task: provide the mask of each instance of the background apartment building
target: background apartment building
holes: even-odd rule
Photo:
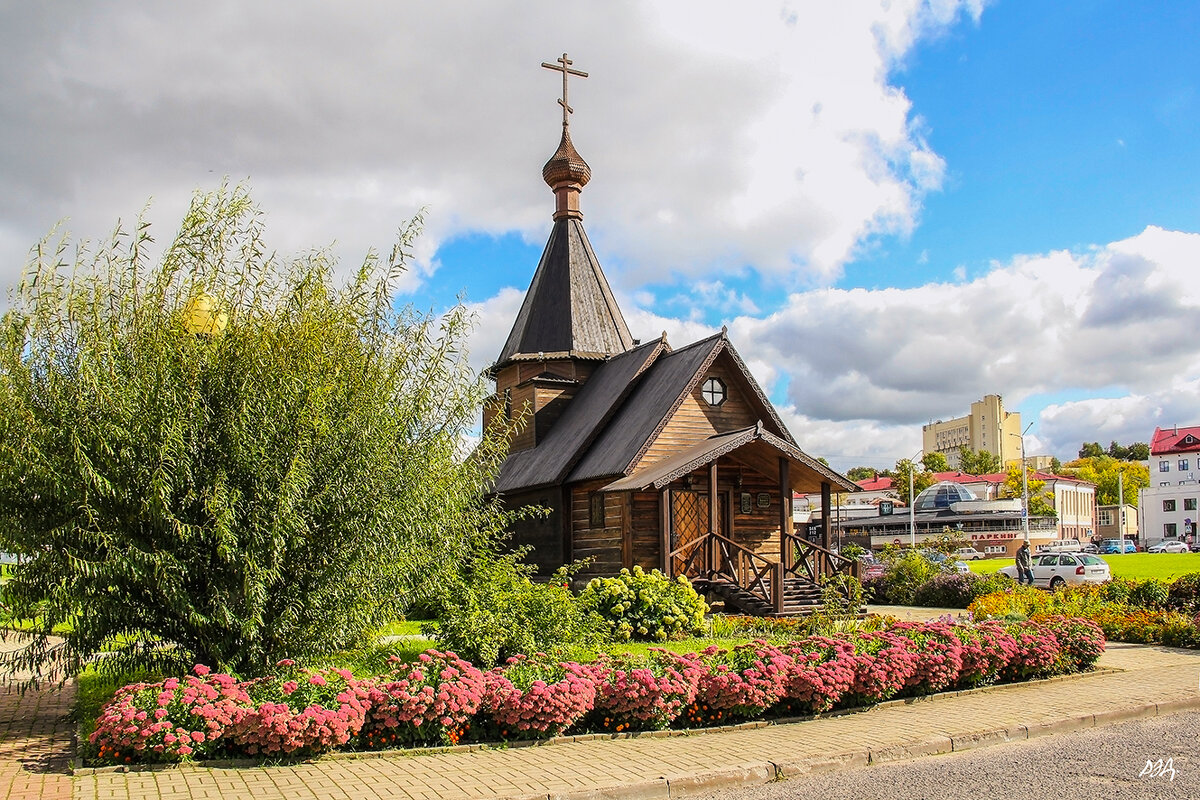
[[[1183,428],[1156,429],[1151,441],[1149,463],[1150,485],[1139,492],[1139,504],[1142,521],[1142,543],[1148,546],[1164,540],[1178,540],[1190,543],[1195,541],[1200,491],[1200,426]]]
[[[959,448],[965,446],[973,451],[991,453],[999,457],[1001,465],[1021,458],[1021,418],[1019,412],[1009,413],[1004,411],[1002,399],[999,395],[987,395],[981,400],[971,404],[970,415],[945,421],[940,420],[923,426],[923,449],[924,453],[939,452],[945,456],[950,467],[956,469],[961,466]]]

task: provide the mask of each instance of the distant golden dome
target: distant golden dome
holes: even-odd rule
[[[590,167],[578,153],[575,149],[571,141],[568,130],[564,127],[561,141],[557,150],[543,168],[543,177],[546,183],[552,188],[565,183],[572,183],[581,187],[587,184],[591,176]]]

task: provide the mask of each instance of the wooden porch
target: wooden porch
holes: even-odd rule
[[[604,493],[635,492],[644,501],[657,500],[658,524],[655,565],[670,577],[685,575],[701,590],[720,596],[729,608],[746,614],[780,616],[810,613],[823,605],[822,580],[831,574],[858,577],[859,563],[831,552],[829,520],[823,523],[821,544],[795,534],[792,522],[793,491],[811,491],[809,487],[818,484],[827,508],[833,481],[841,478],[827,469],[813,469],[810,459],[788,443],[759,427],[713,437],[604,488]],[[626,561],[644,562],[647,547]]]

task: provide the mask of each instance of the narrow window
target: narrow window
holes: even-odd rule
[[[1177,529],[1176,523],[1164,523],[1164,537],[1172,538],[1176,537],[1176,533]]]
[[[1189,468],[1189,459],[1180,459],[1178,462],[1178,467],[1179,471],[1187,471]]]
[[[1162,503],[1164,512],[1174,512],[1176,509],[1176,502],[1173,498],[1168,500],[1163,500]]]
[[[1160,472],[1169,472],[1169,462],[1164,460],[1159,462],[1159,468]]]
[[[1193,511],[1197,510],[1197,498],[1185,498],[1183,502],[1183,510],[1188,511]]]
[[[604,494],[601,492],[592,492],[589,497],[589,522],[591,528],[604,528],[606,523],[605,514]]]

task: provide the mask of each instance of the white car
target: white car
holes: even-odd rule
[[[1162,541],[1148,548],[1146,552],[1155,553],[1185,553],[1190,551],[1185,542],[1178,541]]]
[[[955,555],[959,559],[963,561],[985,559],[985,554],[972,547],[961,547],[963,548],[958,548]]]
[[[1052,553],[1035,555],[1032,559],[1033,564],[1034,586],[1053,589],[1068,584],[1101,583],[1108,581],[1111,576],[1109,564],[1098,556],[1084,553]],[[1017,580],[1017,567],[1013,564],[998,571]]]

